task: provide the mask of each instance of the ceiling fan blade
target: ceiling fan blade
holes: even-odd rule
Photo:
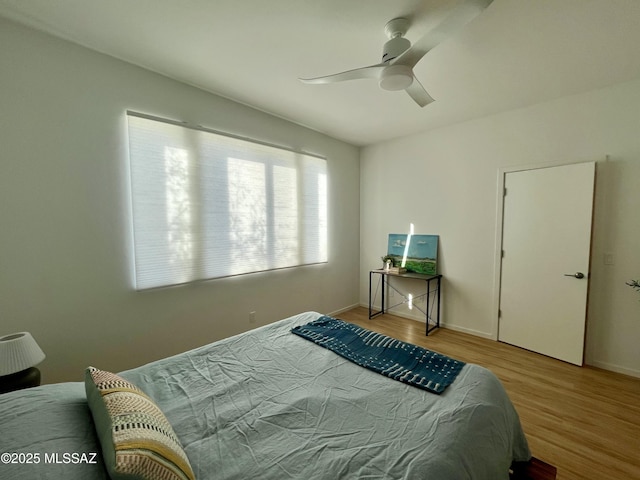
[[[423,56],[436,46],[448,38],[454,35],[472,20],[478,16],[494,0],[464,0],[462,4],[455,8],[456,9],[439,24],[414,43],[410,48],[390,62],[392,64],[399,64],[406,65],[413,68]]]
[[[423,107],[434,101],[415,76],[414,75],[413,81],[410,86],[405,89],[405,90],[414,101],[421,107]]]
[[[381,64],[374,65],[346,71],[339,73],[321,77],[311,78],[299,78],[300,81],[307,84],[325,84],[357,79],[377,78],[387,65]]]

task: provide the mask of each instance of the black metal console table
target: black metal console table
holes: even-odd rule
[[[380,269],[378,270],[371,270],[369,274],[369,319],[388,312],[392,308],[404,303],[408,303],[409,297],[399,290],[389,281],[389,277],[394,277],[408,279],[421,280],[426,282],[426,293],[412,298],[412,306],[425,315],[426,325],[426,336],[433,330],[440,327],[440,291],[442,274],[428,275],[409,272],[403,273],[394,273],[388,270]],[[372,294],[373,279],[375,275],[379,275],[378,284],[382,283],[381,294],[381,309],[375,312],[373,304],[376,295]],[[402,296],[403,301],[391,306],[387,306],[387,297],[386,292],[390,288]],[[417,304],[423,296],[425,299],[425,311]],[[435,316],[433,314],[434,307],[436,309]]]

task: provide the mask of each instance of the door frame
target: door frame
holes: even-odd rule
[[[563,166],[586,163],[595,163],[596,179],[598,163],[596,160],[586,160],[582,161],[551,162],[503,167],[499,167],[497,174],[496,209],[496,229],[494,245],[494,271],[493,294],[491,326],[491,338],[497,342],[499,338],[499,324],[500,320],[499,316],[500,304],[502,273],[503,228],[505,194],[504,196],[506,174],[516,172]],[[593,237],[593,222],[592,224],[591,234]],[[591,263],[591,257],[588,262]]]

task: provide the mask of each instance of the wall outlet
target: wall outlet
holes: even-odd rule
[[[250,324],[254,324],[256,321],[256,313],[255,311],[251,311],[250,313],[249,311],[249,322]]]
[[[604,265],[614,265],[614,254],[610,252],[606,252],[605,254],[604,252]]]

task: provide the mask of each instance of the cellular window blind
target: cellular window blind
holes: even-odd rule
[[[175,122],[167,121],[128,111],[129,149],[135,265],[135,286],[138,290],[184,283],[204,279],[223,277],[323,262],[327,261],[327,163],[325,159],[203,129],[187,127]]]

